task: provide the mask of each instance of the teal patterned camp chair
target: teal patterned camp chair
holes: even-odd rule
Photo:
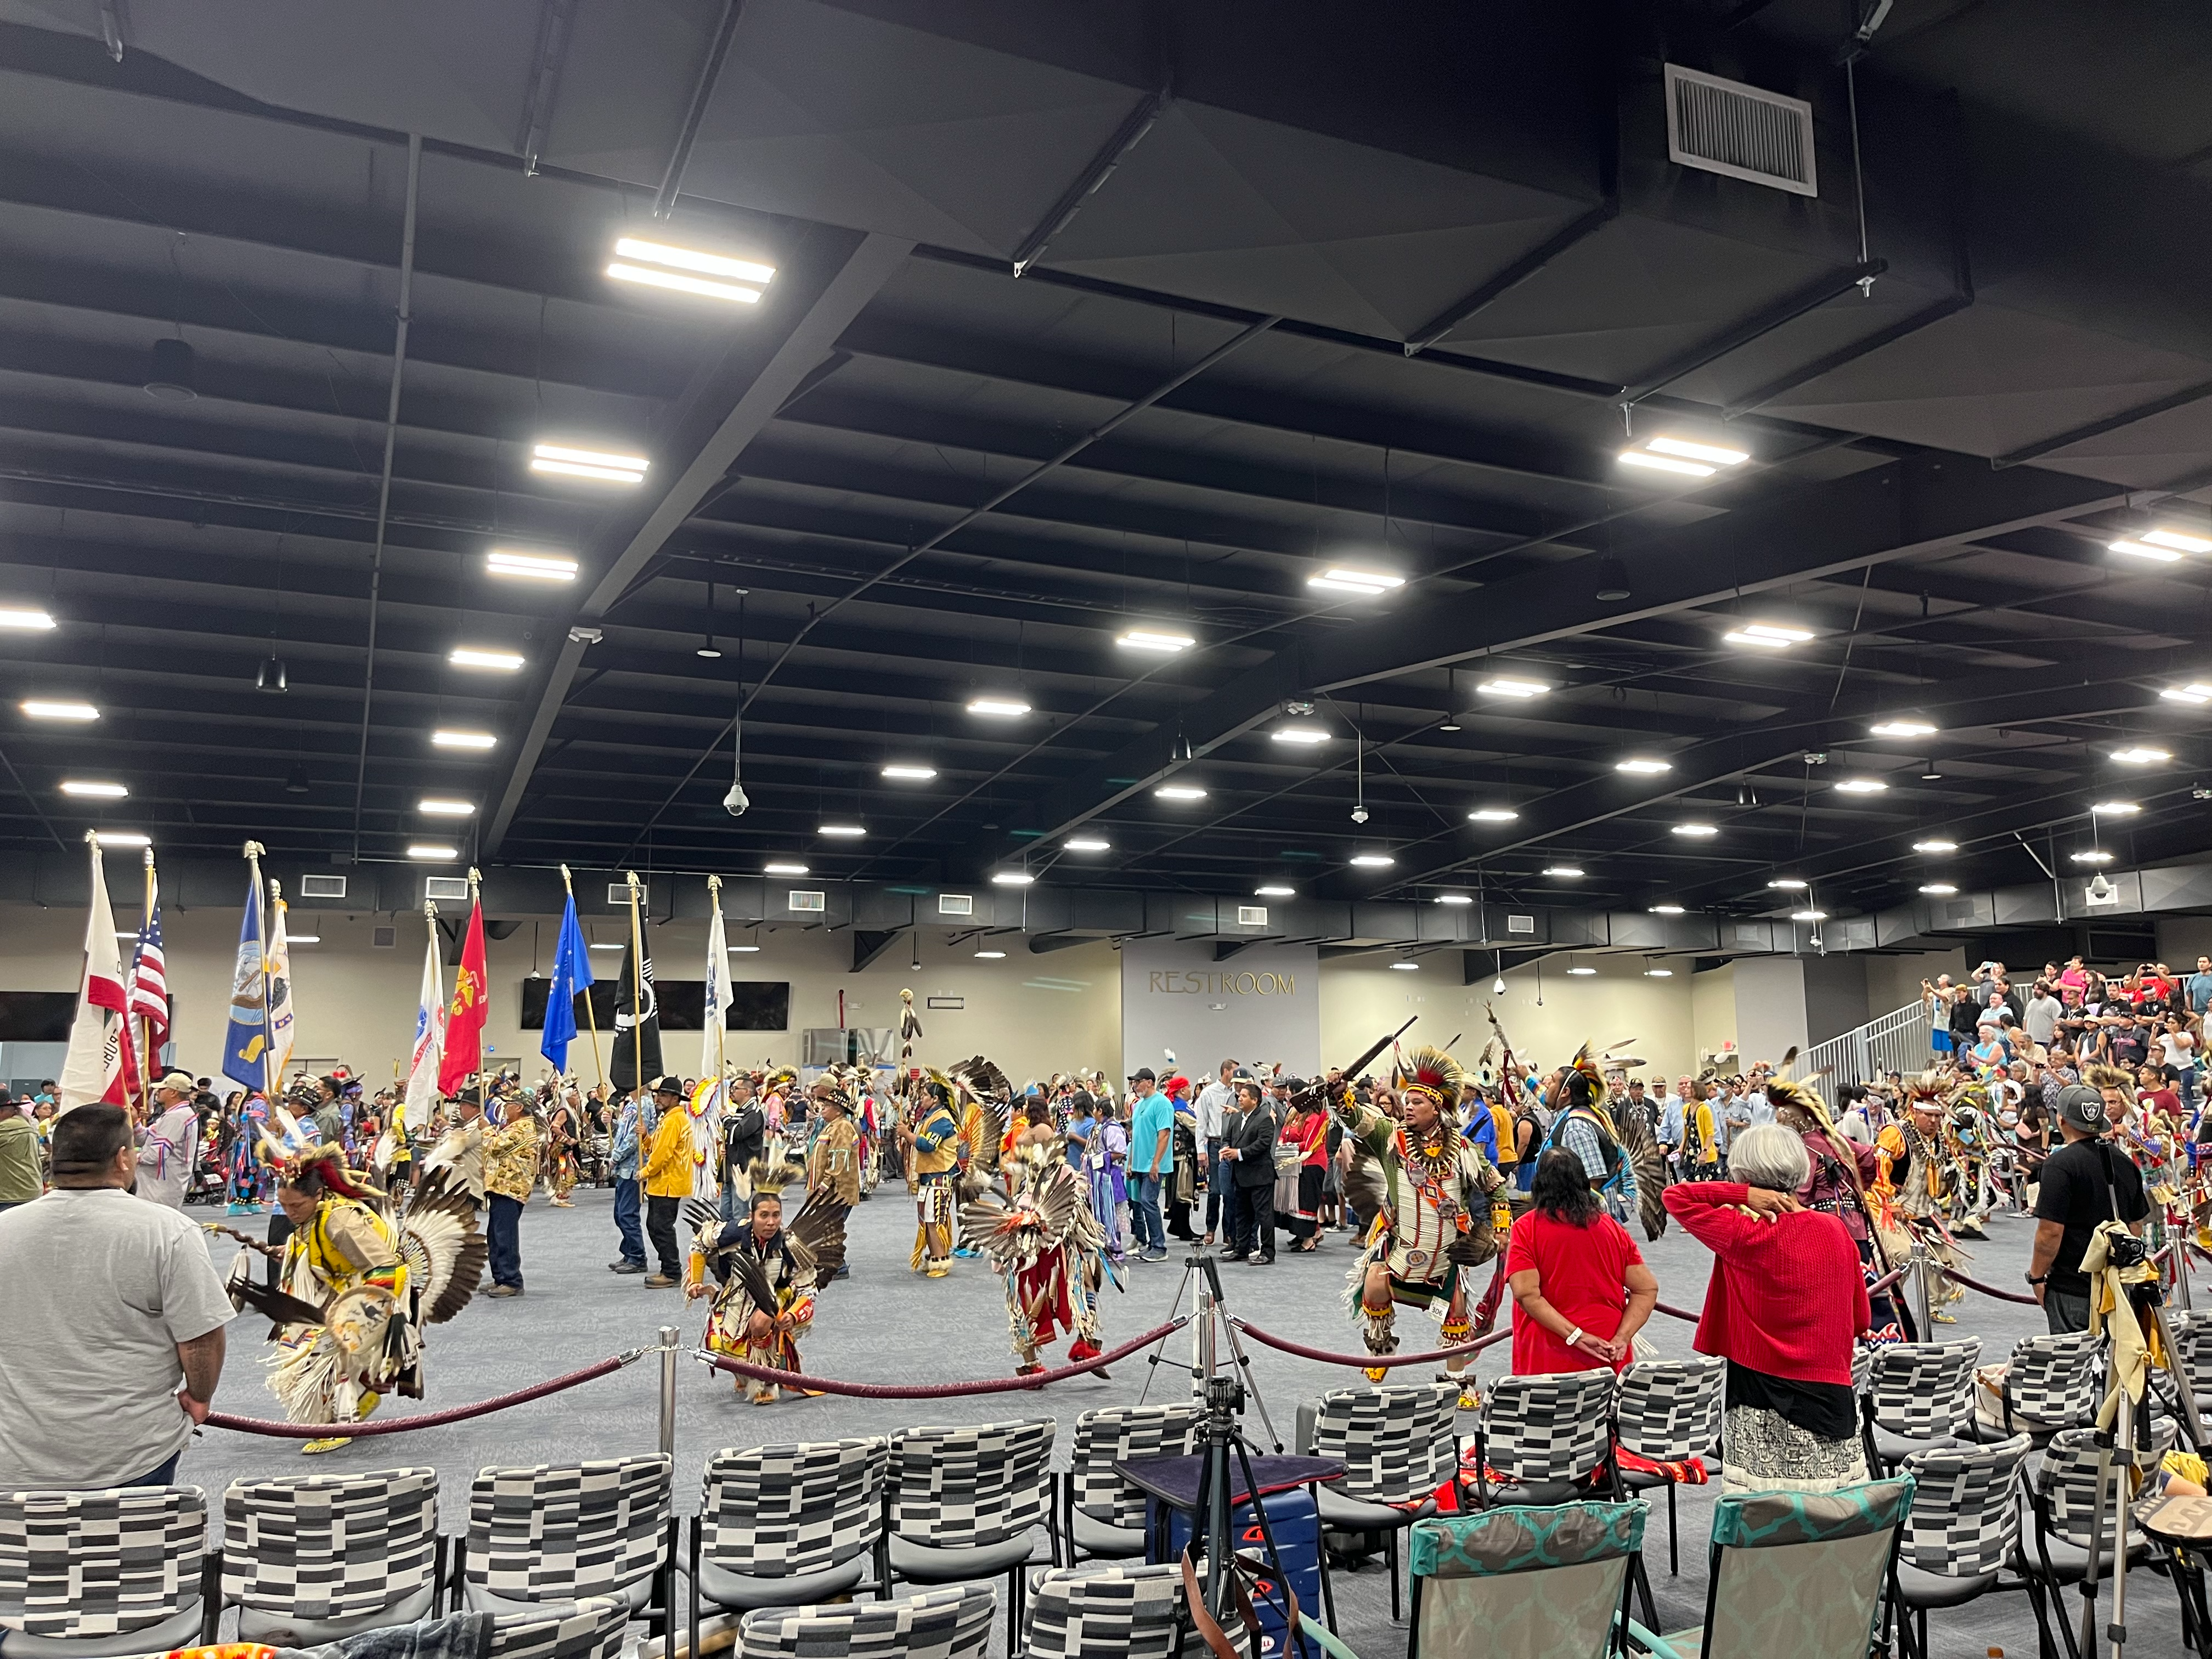
[[[1412,1622],[1407,1659],[1590,1659],[1612,1650],[1625,1613],[1632,1565],[1638,1557],[1650,1505],[1634,1502],[1584,1501],[1554,1506],[1504,1506],[1468,1515],[1422,1520],[1411,1528]]]
[[[1901,1529],[1911,1509],[1917,1480],[1908,1473],[1826,1494],[1765,1492],[1724,1496],[1717,1502],[1711,1543],[1707,1607],[1703,1628],[1659,1637],[1631,1622],[1632,1648],[1667,1659],[1866,1659]]]

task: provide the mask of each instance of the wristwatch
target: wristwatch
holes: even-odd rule
[[[2026,1282],[2031,1285],[2039,1285],[2045,1284],[2050,1274],[2046,1273],[2039,1275],[2031,1273],[2023,1275]]]

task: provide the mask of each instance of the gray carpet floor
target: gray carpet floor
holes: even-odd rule
[[[384,1415],[441,1408],[507,1392],[653,1340],[661,1325],[677,1326],[687,1351],[699,1338],[704,1307],[607,1271],[617,1251],[608,1192],[585,1188],[570,1211],[534,1199],[521,1220],[526,1295],[516,1300],[477,1301],[427,1339],[428,1400],[392,1402]],[[853,1273],[823,1295],[805,1359],[809,1371],[860,1382],[933,1382],[1008,1376],[1012,1368],[1000,1286],[978,1261],[959,1261],[950,1279],[923,1282],[908,1271],[915,1212],[902,1192],[890,1188],[857,1207],[849,1229]],[[440,1472],[443,1529],[463,1528],[469,1480],[480,1466],[559,1462],[651,1449],[658,1443],[659,1360],[651,1358],[612,1375],[519,1408],[415,1434],[373,1438],[307,1460],[289,1443],[210,1428],[185,1452],[180,1477],[214,1493],[239,1477],[428,1465]],[[1140,1355],[1119,1363],[1109,1381],[1085,1376],[1037,1391],[905,1403],[829,1396],[758,1407],[737,1398],[730,1379],[684,1356],[678,1364],[676,1450],[678,1510],[696,1512],[699,1470],[715,1449],[884,1431],[917,1423],[975,1423],[1049,1414],[1064,1438],[1083,1410],[1135,1401],[1150,1379],[1152,1400],[1177,1398],[1188,1388],[1189,1333],[1171,1339],[1156,1370]],[[1274,1266],[1222,1267],[1230,1310],[1266,1330],[1340,1352],[1359,1346],[1341,1301],[1352,1253],[1345,1233],[1333,1233],[1314,1257],[1280,1252]],[[1680,1492],[1680,1575],[1668,1576],[1663,1500],[1647,1530],[1645,1550],[1664,1632],[1702,1622],[1711,1486]],[[1244,1422],[1255,1449],[1271,1440],[1257,1403],[1287,1443],[1300,1402],[1361,1381],[1357,1372],[1253,1346],[1249,1350],[1258,1400]],[[1936,1659],[2036,1652],[2036,1630],[2024,1596],[2011,1594],[1934,1615],[1930,1640]],[[1401,1659],[1406,1626],[1392,1623],[1380,1559],[1334,1580],[1341,1634],[1362,1659]],[[1158,1324],[1191,1303],[1180,1257],[1127,1268],[1126,1293],[1106,1296],[1107,1346]],[[2133,1581],[2128,1653],[2159,1659],[2182,1652],[2173,1589],[2146,1574]],[[248,1316],[235,1324],[219,1408],[239,1415],[272,1416],[275,1404],[261,1386],[262,1323]],[[1668,1302],[1692,1310],[1701,1304],[1711,1261],[1703,1248],[1674,1228],[1645,1249]],[[1955,1330],[1980,1337],[1985,1360],[2002,1359],[2018,1337],[2044,1328],[2039,1311],[1968,1293]],[[1992,1284],[2012,1287],[2024,1272],[2033,1223],[1999,1216],[1966,1271]],[[1661,1316],[1649,1331],[1661,1355],[1687,1354],[1693,1328]],[[1401,1331],[1408,1349],[1437,1346],[1434,1323],[1401,1312]],[[1509,1368],[1503,1343],[1478,1361],[1483,1376]],[[219,1268],[237,1247],[215,1240]]]

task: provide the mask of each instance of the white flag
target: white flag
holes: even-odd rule
[[[430,921],[410,1072],[407,1081],[404,1104],[404,1121],[410,1133],[425,1130],[439,1097],[438,1078],[442,1059],[447,1015],[442,964],[435,920]]]
[[[90,838],[91,895],[79,998],[59,1078],[58,1114],[78,1106],[95,1103],[127,1104],[121,1057],[125,1001],[122,962],[99,845]]]
[[[270,882],[272,916],[267,948],[266,969],[269,1046],[267,1052],[269,1091],[272,1100],[281,1094],[295,1042],[295,1005],[290,972],[287,926],[287,908],[276,882]]]
[[[716,1166],[726,1087],[723,1069],[723,1036],[725,1015],[729,1002],[730,973],[724,921],[717,892],[713,895],[703,993],[702,1046],[696,1086],[690,1109],[692,1120],[694,1196],[713,1200],[720,1194]]]

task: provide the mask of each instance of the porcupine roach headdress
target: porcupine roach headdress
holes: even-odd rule
[[[1826,1132],[1831,1127],[1825,1106],[1815,1090],[1805,1083],[1778,1078],[1770,1079],[1765,1090],[1766,1098],[1779,1119],[1789,1121],[1802,1132],[1808,1130]]]
[[[1397,1087],[1402,1091],[1424,1093],[1447,1115],[1455,1109],[1464,1073],[1459,1063],[1445,1052],[1425,1046],[1417,1046],[1405,1051],[1396,1065]]]
[[[785,1188],[796,1184],[803,1186],[805,1175],[805,1164],[795,1158],[781,1136],[771,1139],[747,1168],[752,1192],[781,1194]]]
[[[347,1170],[343,1146],[319,1143],[306,1126],[279,1105],[270,1103],[270,1115],[283,1133],[274,1135],[265,1127],[260,1131],[263,1144],[282,1181],[290,1184],[311,1170],[319,1176],[324,1185],[346,1199],[381,1200],[385,1195]]]
[[[1585,1042],[1560,1075],[1559,1080],[1547,1105],[1554,1111],[1577,1106],[1602,1109],[1607,1091],[1603,1076],[1589,1043]]]

